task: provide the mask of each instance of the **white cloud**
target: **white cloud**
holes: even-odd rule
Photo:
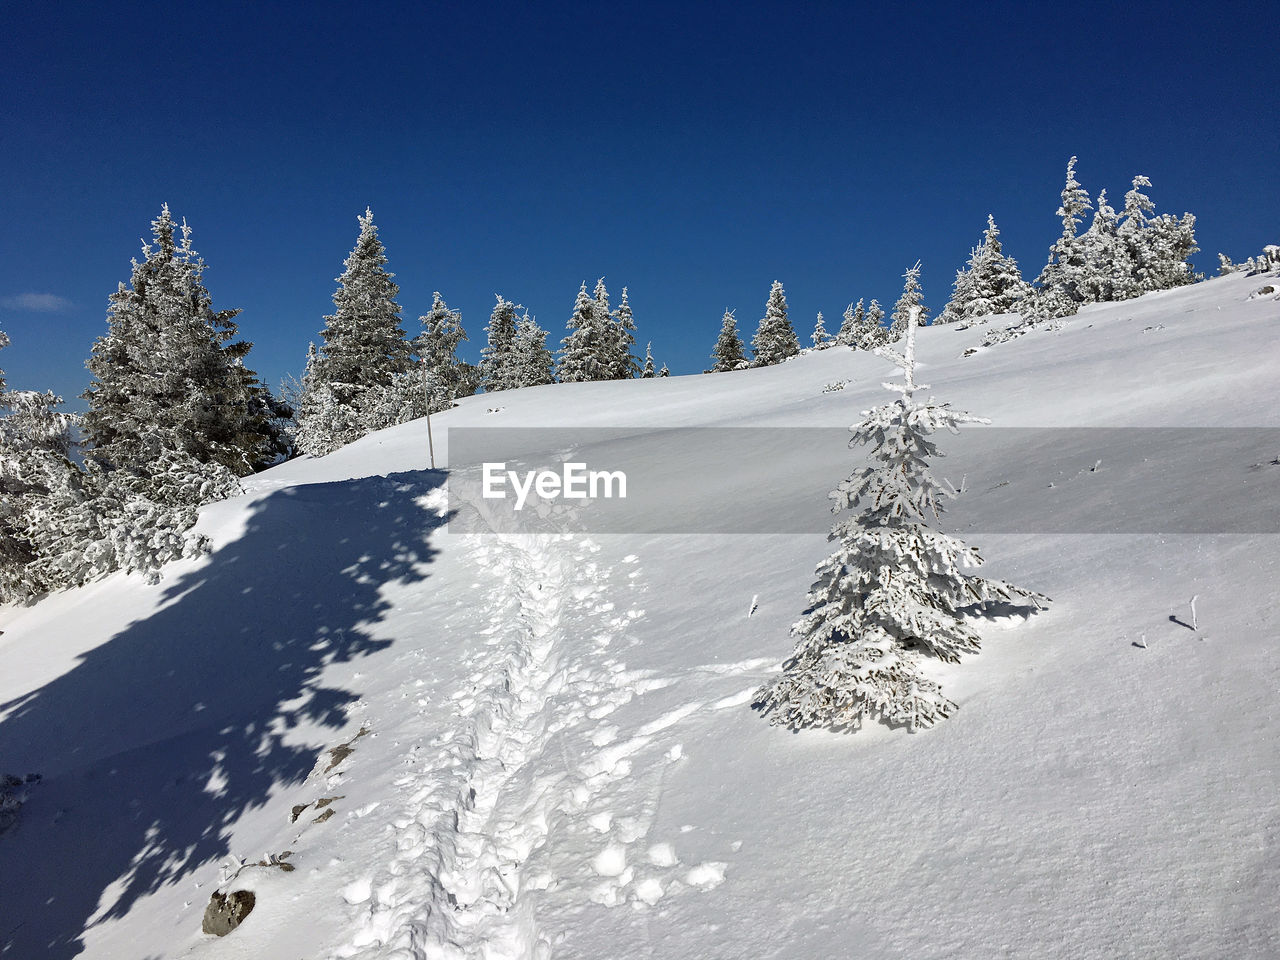
[[[42,293],[24,293],[19,295],[0,298],[0,306],[7,310],[30,312],[53,313],[65,312],[73,307],[72,301],[54,294]]]

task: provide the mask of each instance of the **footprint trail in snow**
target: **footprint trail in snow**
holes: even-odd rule
[[[611,650],[642,611],[617,611],[609,592],[633,587],[634,569],[621,588],[610,582],[611,571],[597,562],[598,546],[562,534],[476,537],[473,556],[489,580],[486,640],[465,664],[472,684],[453,694],[455,723],[412,756],[410,773],[400,780],[402,813],[394,822],[394,849],[377,875],[353,883],[346,901],[356,907],[355,935],[335,956],[365,960],[547,960],[556,936],[541,927],[536,906],[550,892],[610,906],[625,902],[649,905],[683,885],[708,890],[723,877],[723,864],[682,867],[671,844],[644,845],[661,791],[661,768],[681,758],[679,747],[665,751],[656,762],[648,750],[645,773],[654,783],[638,807],[617,818],[601,803],[614,783],[632,776],[632,765],[658,733],[703,705],[697,703],[662,717],[625,738],[605,718],[638,695],[670,684],[624,668]],[[549,842],[559,836],[579,848],[585,836],[597,852],[583,863],[566,864]]]

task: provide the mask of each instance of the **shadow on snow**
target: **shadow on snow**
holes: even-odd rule
[[[384,650],[394,641],[375,637],[375,626],[389,610],[380,587],[422,581],[435,552],[428,543],[443,520],[416,500],[444,481],[443,472],[420,472],[285,489],[256,502],[242,537],[219,550],[199,569],[163,586],[166,606],[82,655],[74,669],[0,709],[0,768],[44,773],[16,825],[0,838],[0,957],[64,959],[83,951],[82,931],[103,920],[125,915],[137,899],[232,853],[228,829],[244,812],[264,804],[275,789],[304,781],[315,764],[319,747],[283,743],[283,732],[304,720],[342,731],[350,725],[347,710],[362,692],[320,685],[324,667]],[[191,921],[196,932],[211,883],[192,893]]]

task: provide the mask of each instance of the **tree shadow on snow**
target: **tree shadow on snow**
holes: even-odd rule
[[[285,489],[255,503],[243,537],[220,549],[200,569],[163,585],[166,606],[81,656],[74,669],[0,709],[0,769],[44,774],[17,822],[0,840],[0,958],[70,958],[83,951],[82,931],[103,920],[125,915],[138,898],[180,879],[191,885],[193,934],[213,884],[195,890],[191,873],[228,855],[262,853],[228,849],[228,828],[244,812],[264,804],[275,790],[304,781],[317,759],[317,749],[283,742],[283,732],[305,719],[344,733],[352,725],[346,711],[362,692],[320,685],[324,667],[376,653],[394,642],[374,635],[388,608],[380,587],[422,581],[434,554],[429,541],[443,520],[416,500],[443,482],[443,472],[418,472]]]

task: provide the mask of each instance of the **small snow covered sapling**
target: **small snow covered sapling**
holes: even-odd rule
[[[839,545],[817,568],[818,579],[808,594],[808,609],[791,630],[798,642],[780,675],[757,692],[753,702],[776,726],[858,729],[867,717],[914,730],[930,726],[956,708],[923,669],[927,656],[951,662],[979,648],[980,637],[966,619],[999,604],[1039,608],[1049,600],[1034,592],[961,572],[982,562],[977,550],[928,526],[941,512],[940,499],[950,493],[929,472],[929,460],[940,455],[930,435],[943,427],[953,433],[961,422],[987,422],[933,401],[921,402],[914,393],[926,386],[915,383],[915,339],[920,313],[913,308],[908,318],[903,354],[883,346],[877,351],[902,369],[906,383],[883,385],[900,394],[899,399],[864,413],[864,420],[852,427],[852,444],[869,444],[874,465],[858,468],[832,492],[833,512],[859,511],[834,523],[828,538]]]

